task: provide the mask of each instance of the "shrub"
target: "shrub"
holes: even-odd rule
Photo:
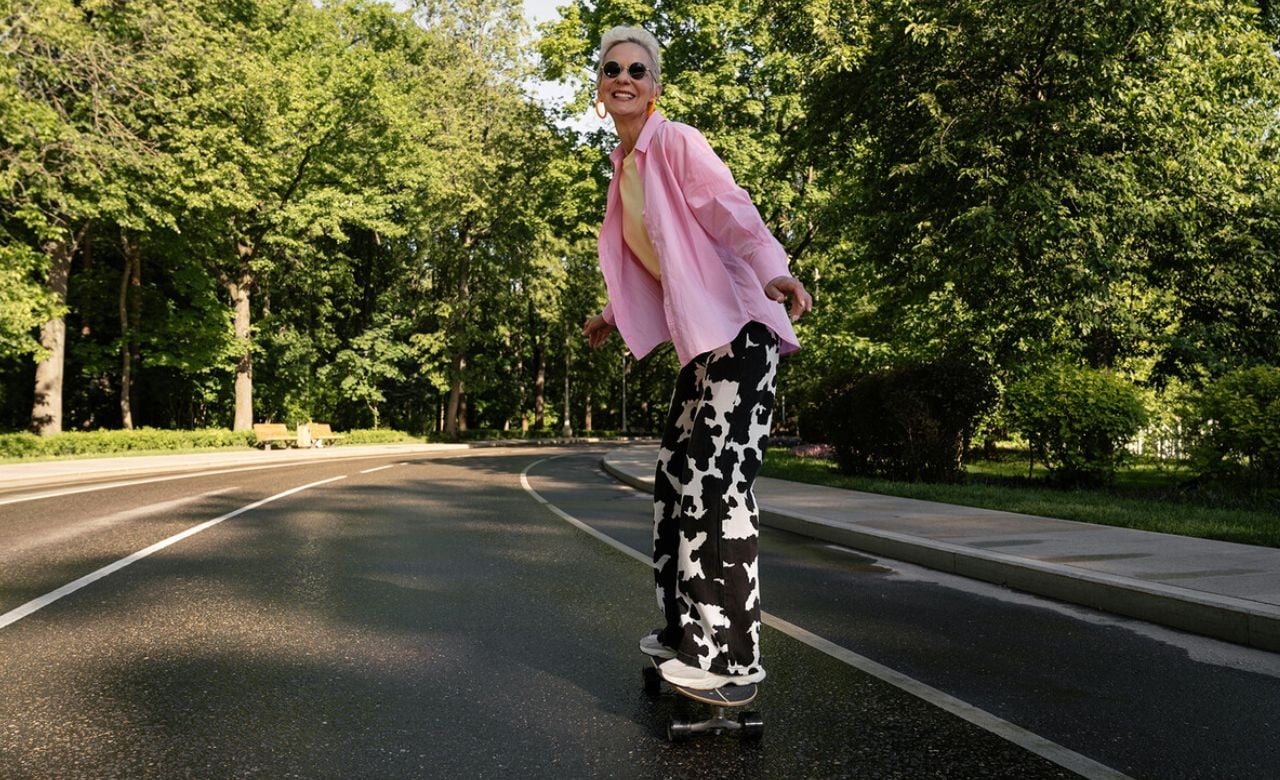
[[[182,450],[252,446],[254,440],[251,432],[235,432],[224,429],[206,429],[190,431],[142,428],[133,430],[70,431],[47,437],[41,437],[28,433],[0,434],[0,457],[13,458],[57,457],[119,453],[135,451]]]
[[[1268,365],[1230,372],[1210,384],[1192,398],[1190,426],[1194,432],[1192,459],[1194,467],[1203,474],[1237,476],[1261,485],[1280,485],[1280,368]]]
[[[1140,390],[1128,381],[1110,371],[1061,365],[1050,367],[1011,386],[1006,393],[1005,402],[1010,426],[1029,438],[1034,456],[1042,460],[1055,480],[1064,484],[1097,484],[1112,481],[1116,470],[1128,456],[1125,446],[1146,424],[1148,416]]]
[[[972,435],[975,421],[993,406],[996,394],[989,371],[974,361],[960,358],[945,358],[936,361],[866,374],[837,377],[820,389],[821,397],[801,414],[800,424],[807,440],[832,445],[838,466],[846,474],[879,476],[908,481],[951,482],[963,480],[962,457]]]
[[[412,443],[424,441],[422,437],[418,437],[399,431],[388,429],[357,429],[341,433],[341,438],[337,439],[335,445],[358,445],[396,443]]]

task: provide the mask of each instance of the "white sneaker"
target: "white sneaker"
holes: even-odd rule
[[[678,659],[673,658],[659,665],[658,669],[664,679],[673,685],[696,690],[712,690],[728,685],[746,685],[762,681],[766,676],[763,670],[749,675],[723,675],[691,666]]]
[[[677,654],[675,650],[661,643],[658,638],[661,630],[656,630],[641,638],[639,645],[642,652],[651,656],[664,659],[674,659]]]

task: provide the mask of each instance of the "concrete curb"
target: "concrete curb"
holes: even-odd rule
[[[882,556],[1071,603],[1269,651],[1280,652],[1280,609],[1251,601],[1121,577],[870,528],[854,528],[792,511],[786,512],[761,506],[761,522],[765,525]],[[629,486],[652,493],[654,480],[631,475],[602,458],[601,464],[604,470]]]

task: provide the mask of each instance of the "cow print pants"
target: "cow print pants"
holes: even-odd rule
[[[658,639],[674,649],[683,663],[724,675],[751,674],[762,671],[758,549],[759,515],[751,488],[760,467],[772,416],[778,359],[778,338],[766,326],[752,321],[728,345],[696,357],[679,372],[658,459],[654,497],[654,562],[657,599],[667,621]]]

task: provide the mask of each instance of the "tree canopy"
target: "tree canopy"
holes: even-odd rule
[[[4,428],[248,426],[251,422],[325,420],[341,427],[387,426],[457,435],[467,428],[651,429],[660,424],[675,360],[668,350],[636,365],[614,344],[589,352],[578,330],[605,302],[594,251],[614,139],[604,122],[584,134],[569,128],[589,109],[599,34],[616,23],[645,25],[664,45],[662,111],[702,130],[752,197],[818,304],[798,328],[806,350],[783,366],[781,428],[828,378],[851,368],[882,369],[961,352],[976,354],[1008,382],[1056,363],[1114,370],[1138,384],[1195,383],[1247,366],[1280,363],[1280,18],[1273,3],[1131,0],[1119,4],[985,0],[572,0],[557,19],[531,32],[515,0],[424,0],[396,5],[369,0],[110,3],[105,0],[5,0],[0,11],[0,402]],[[538,76],[571,84],[578,98],[557,116],[540,106],[528,85]]]

